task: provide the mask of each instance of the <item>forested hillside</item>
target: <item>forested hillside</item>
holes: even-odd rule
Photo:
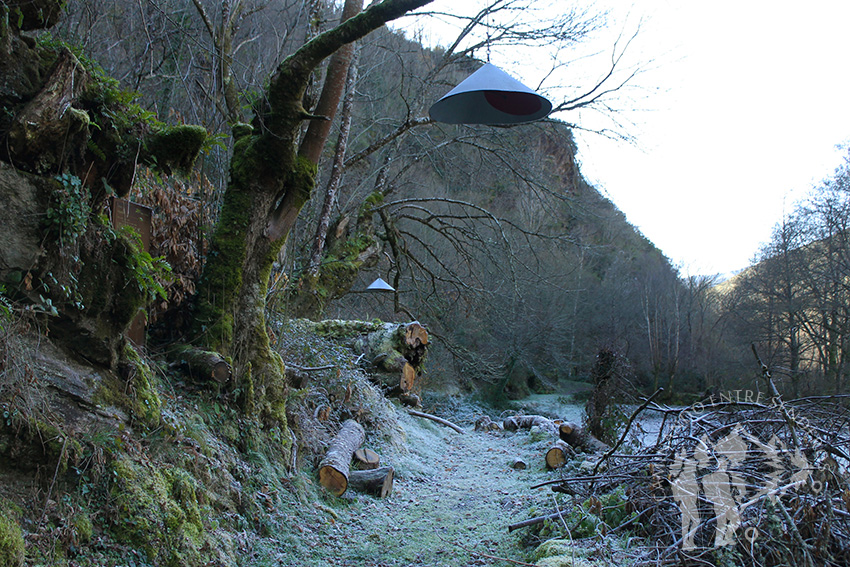
[[[616,348],[631,360],[638,379],[648,387],[682,375],[698,381],[688,342],[670,316],[667,302],[686,292],[665,257],[630,226],[622,214],[582,178],[569,125],[558,120],[508,129],[449,126],[425,123],[429,105],[480,65],[463,50],[431,51],[397,33],[382,28],[358,43],[351,92],[351,123],[329,220],[330,233],[322,248],[322,262],[316,267],[316,232],[336,152],[338,123],[322,156],[314,195],[302,212],[274,271],[270,301],[293,316],[391,319],[410,316],[426,321],[443,339],[440,344],[454,353],[444,358],[450,381],[476,379],[497,382],[512,373],[531,383],[554,385],[559,377],[585,377],[600,347]],[[254,105],[262,104],[262,84],[282,54],[304,40],[310,19],[301,3],[276,7],[207,6],[203,16],[188,4],[151,3],[146,9],[116,13],[107,5],[88,1],[61,20],[54,33],[79,46],[128,87],[140,93],[139,103],[161,116],[202,125],[222,143],[200,157],[197,172],[210,181],[186,189],[206,215],[201,224],[215,220],[227,174],[232,118],[248,122]],[[590,14],[579,12],[566,15],[571,29],[557,40],[570,44],[599,24]],[[356,293],[379,275],[398,289],[397,298],[371,297]],[[505,29],[505,43],[522,40],[522,30]],[[228,33],[232,34],[232,60],[222,50]],[[230,87],[238,92],[238,105],[228,101]],[[514,396],[527,391],[523,385],[513,384]],[[319,98],[315,88],[305,96]],[[140,32],[115,34],[116,29]]]

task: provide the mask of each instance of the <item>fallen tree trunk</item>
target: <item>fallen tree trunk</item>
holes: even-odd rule
[[[365,442],[365,432],[361,425],[353,420],[349,419],[344,422],[339,432],[332,441],[324,457],[319,466],[319,480],[321,485],[336,496],[341,496],[346,490],[348,486],[350,473],[350,465],[354,452]]]
[[[594,437],[582,427],[574,423],[565,422],[559,425],[558,434],[561,439],[572,447],[587,452],[603,452],[608,450],[609,446],[601,441]]]
[[[574,452],[569,444],[562,440],[558,440],[547,452],[545,456],[546,467],[553,470],[563,467],[566,463],[568,459]]]
[[[370,470],[364,470],[350,471],[348,479],[348,484],[351,489],[361,492],[378,496],[383,499],[392,492],[393,487],[394,469],[390,466],[383,467]]]
[[[411,415],[431,420],[441,424],[450,428],[462,434],[465,433],[463,429],[449,421],[439,417],[429,414],[412,410],[407,410]]]

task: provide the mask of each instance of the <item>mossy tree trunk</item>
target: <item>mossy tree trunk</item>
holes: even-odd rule
[[[265,303],[270,271],[302,207],[308,200],[315,183],[318,159],[328,134],[329,124],[314,121],[299,151],[297,143],[303,120],[314,119],[304,109],[301,102],[312,72],[325,58],[388,22],[431,2],[427,0],[386,0],[346,20],[336,27],[314,38],[281,63],[272,77],[266,94],[267,108],[255,117],[252,129],[238,128],[240,136],[235,142],[229,182],[196,300],[194,338],[205,346],[232,356],[238,389],[243,392],[247,411],[254,409],[263,417],[284,422],[284,368],[281,360],[271,349],[265,326]],[[320,106],[331,119],[338,104],[349,61],[339,63],[341,78],[336,95]]]

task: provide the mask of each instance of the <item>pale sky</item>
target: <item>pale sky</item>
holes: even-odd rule
[[[640,38],[644,53],[658,52],[659,68],[644,79],[667,91],[645,101],[649,109],[636,119],[642,122],[635,134],[641,150],[581,135],[580,157],[585,175],[609,196],[637,227],[686,273],[725,273],[746,267],[782,215],[814,185],[831,175],[843,155],[834,146],[850,140],[850,43],[847,32],[850,23],[850,3],[842,0],[802,2],[753,0],[716,0],[710,3],[637,0],[632,13],[643,11],[649,19]]]
[[[630,48],[632,60],[654,61],[638,80],[638,98],[622,101],[633,111],[624,114],[637,147],[577,131],[582,174],[619,207],[633,224],[687,274],[726,273],[745,268],[785,211],[820,180],[830,176],[842,157],[835,145],[850,141],[850,41],[850,0],[811,0],[805,3],[786,0],[715,0],[711,3],[672,0],[597,1],[597,6],[611,9],[610,25],[588,48],[607,53],[616,36],[625,29],[627,34],[642,17],[641,30]],[[536,87],[535,63],[546,58],[534,57],[522,67],[503,62],[504,68],[531,86]],[[577,76],[603,71],[604,61],[591,58],[572,63],[567,68]],[[597,118],[591,113],[556,116],[566,121],[593,126]],[[500,66],[499,53],[492,53],[492,62]],[[441,0],[436,5],[458,6]]]

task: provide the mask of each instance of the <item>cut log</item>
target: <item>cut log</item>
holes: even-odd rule
[[[406,362],[402,368],[400,384],[403,393],[409,393],[413,388],[416,376],[416,371],[411,364]]]
[[[350,419],[344,422],[339,432],[332,441],[324,457],[319,466],[319,480],[321,485],[334,495],[341,496],[346,490],[348,486],[351,460],[354,453],[365,442],[365,432],[360,424]]]
[[[564,422],[559,427],[558,431],[559,437],[573,448],[588,452],[603,452],[609,449],[609,446],[591,435],[582,427],[574,423],[568,422]]]
[[[389,466],[368,470],[364,470],[350,471],[348,479],[348,484],[351,489],[361,492],[378,496],[384,498],[391,494],[393,488],[394,468]]]
[[[574,452],[571,446],[563,440],[559,440],[546,452],[545,460],[547,468],[554,470],[563,467]]]
[[[378,469],[380,462],[380,456],[374,451],[367,448],[360,448],[353,453],[354,460],[357,467],[362,470],[369,470]]]
[[[449,421],[430,414],[425,413],[412,410],[407,410],[411,415],[431,420],[446,426],[462,434],[465,433],[463,429]]]
[[[429,341],[429,337],[427,331],[417,320],[407,325],[405,332],[405,341],[407,345],[413,348],[417,348],[424,345],[428,345]]]
[[[217,353],[192,347],[186,347],[180,349],[170,356],[179,361],[186,369],[189,375],[195,380],[203,382],[213,381],[223,386],[231,377],[232,370],[230,365],[222,356]]]
[[[537,415],[527,415],[523,416],[514,416],[507,418],[503,421],[503,426],[506,431],[516,431],[519,429],[530,429],[536,426],[551,432],[554,437],[557,430],[554,424],[550,419]]]
[[[511,464],[511,468],[515,469],[516,470],[525,470],[528,466],[526,462],[522,459],[517,457],[512,460]]]

